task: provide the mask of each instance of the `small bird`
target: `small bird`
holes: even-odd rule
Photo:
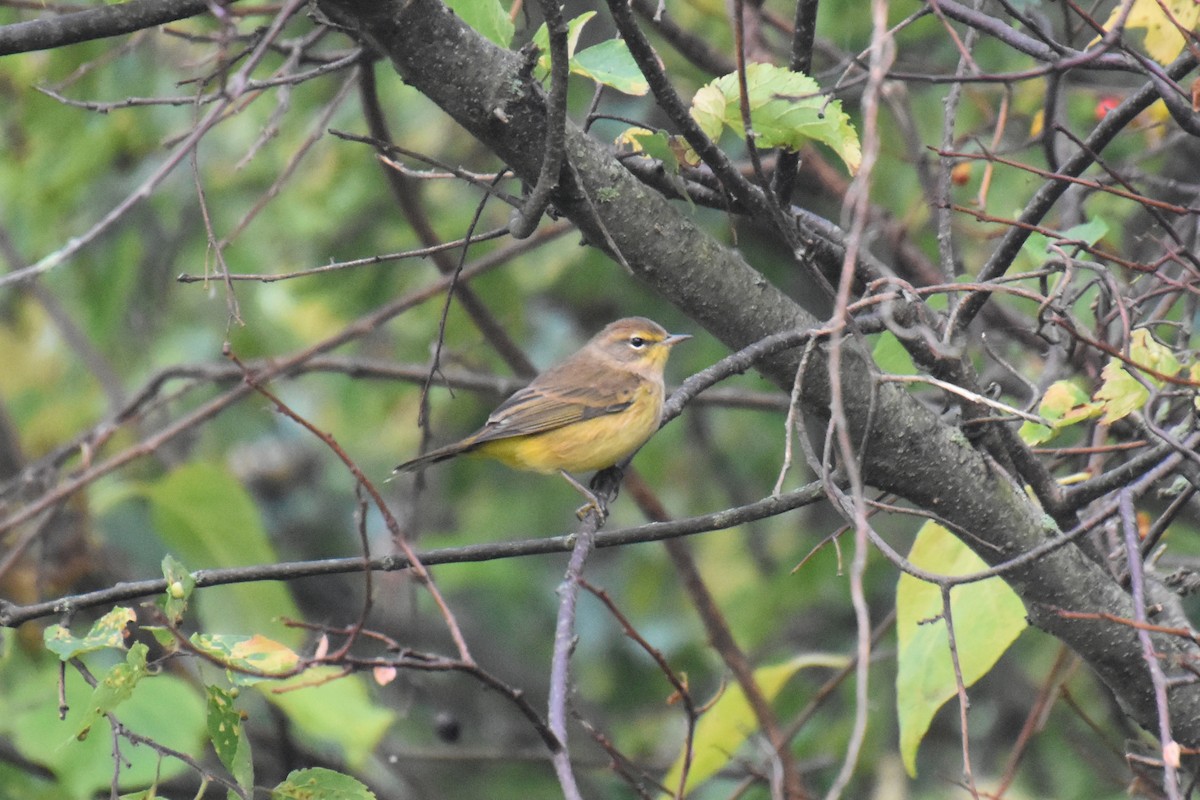
[[[396,467],[393,474],[415,471],[462,454],[488,456],[516,469],[560,474],[587,498],[588,502],[580,511],[581,515],[590,507],[603,511],[595,495],[569,474],[597,470],[615,465],[641,447],[660,426],[664,394],[663,371],[672,347],[692,336],[684,334],[670,334],[656,322],[641,316],[614,321],[597,334],[578,352],[544,372],[497,407],[478,431],[455,443],[431,451]]]

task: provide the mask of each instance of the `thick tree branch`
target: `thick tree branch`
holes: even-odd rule
[[[131,33],[208,12],[213,0],[131,0],[123,4],[102,6],[66,15],[56,15],[0,27],[0,56],[47,49]]]

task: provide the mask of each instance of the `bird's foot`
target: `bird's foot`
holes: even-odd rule
[[[576,510],[576,517],[582,521],[594,510],[602,523],[607,517],[608,513],[606,505],[595,493],[585,486],[564,470],[560,470],[560,474],[579,492],[583,495],[587,502]]]

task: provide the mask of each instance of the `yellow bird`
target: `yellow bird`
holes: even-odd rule
[[[603,469],[614,465],[640,448],[660,426],[664,394],[663,371],[673,345],[692,337],[685,334],[670,334],[658,324],[640,316],[612,322],[572,356],[537,376],[529,385],[515,393],[492,412],[481,429],[457,442],[437,449],[397,466],[394,473],[415,471],[465,453],[490,457],[516,469],[546,473],[559,472],[599,510],[595,496],[568,473]]]

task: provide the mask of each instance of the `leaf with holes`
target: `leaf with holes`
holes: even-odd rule
[[[88,633],[82,638],[72,636],[68,628],[57,624],[49,626],[43,633],[45,647],[65,661],[90,652],[108,648],[124,648],[125,644],[126,626],[136,619],[135,611],[124,607],[115,607],[93,624]]]
[[[96,685],[88,702],[82,719],[75,729],[74,736],[81,739],[87,736],[93,724],[131,696],[137,684],[147,673],[147,660],[148,646],[139,642],[130,647],[125,662],[115,664]]]
[[[294,771],[271,791],[270,800],[375,800],[376,795],[355,778],[326,768],[309,768]]]
[[[167,583],[167,591],[157,599],[157,604],[171,623],[177,625],[181,622],[190,597],[195,588],[196,581],[192,575],[177,558],[169,554],[162,560],[162,570]]]
[[[225,635],[196,633],[189,639],[192,645],[219,662],[237,669],[243,669],[262,674],[245,674],[234,672],[232,676],[235,683],[249,685],[276,675],[285,675],[291,672],[299,662],[299,656],[287,646],[261,635]]]
[[[234,704],[238,693],[236,689],[228,691],[216,686],[207,686],[207,730],[214,749],[221,761],[234,777],[239,786],[248,789],[253,788],[253,766],[249,742],[241,712]]]

